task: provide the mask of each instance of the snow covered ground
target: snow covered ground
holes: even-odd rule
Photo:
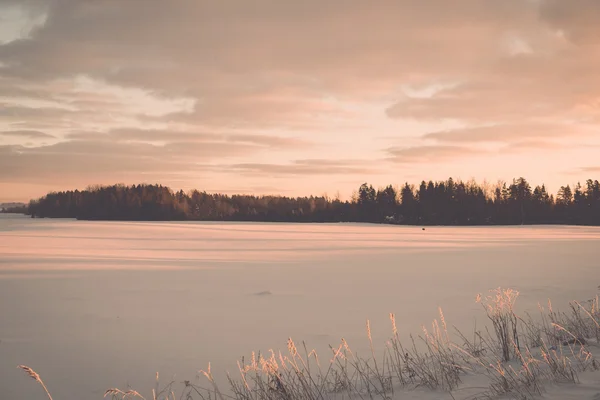
[[[364,325],[369,318],[376,352],[381,352],[392,333],[388,313],[395,313],[400,337],[421,333],[421,325],[430,326],[441,305],[448,323],[466,331],[487,320],[480,304],[474,303],[475,295],[501,286],[520,290],[516,311],[537,313],[537,304],[551,298],[554,305],[566,310],[569,300],[587,300],[598,293],[600,228],[583,227],[430,227],[426,228],[353,224],[177,223],[88,222],[64,220],[43,220],[1,215],[0,222],[0,397],[4,400],[43,398],[41,390],[15,366],[27,364],[41,375],[55,399],[100,399],[108,387],[132,388],[147,392],[153,387],[156,370],[163,380],[194,380],[198,370],[211,363],[214,376],[222,383],[225,371],[237,372],[236,360],[254,351],[285,348],[289,336],[329,358],[328,345],[338,345],[342,336],[358,354],[371,354]],[[587,372],[580,375],[581,385],[552,385],[543,395],[549,399],[600,399],[600,372]],[[409,399],[451,399],[449,395],[420,388],[397,396]],[[452,393],[457,398],[467,398],[482,384],[477,376],[466,377],[465,390]]]

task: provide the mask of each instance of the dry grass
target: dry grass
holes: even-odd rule
[[[381,358],[377,357],[371,333],[371,323],[366,321],[366,334],[370,350],[369,357],[359,357],[344,338],[336,347],[330,347],[332,355],[323,362],[314,350],[309,350],[304,342],[298,347],[290,337],[286,352],[269,351],[266,355],[252,353],[250,360],[242,359],[238,362],[239,376],[227,376],[228,388],[223,391],[219,388],[209,367],[199,372],[208,382],[209,388],[185,380],[177,397],[173,388],[176,382],[171,382],[161,389],[157,373],[156,386],[152,391],[152,400],[200,399],[205,400],[280,400],[377,399],[390,400],[395,397],[395,392],[423,387],[452,394],[459,388],[465,375],[481,375],[486,377],[489,386],[480,393],[479,398],[508,396],[518,399],[531,399],[543,393],[545,384],[549,382],[577,384],[580,372],[600,369],[600,364],[594,358],[588,348],[590,344],[598,344],[600,337],[600,315],[598,297],[583,303],[571,302],[568,313],[556,312],[549,301],[547,308],[539,306],[540,316],[522,318],[515,313],[514,306],[519,293],[510,289],[496,289],[487,296],[478,296],[477,301],[481,303],[491,324],[491,329],[478,330],[476,325],[468,336],[457,330],[451,336],[443,312],[439,308],[439,320],[434,320],[430,328],[423,327],[420,335],[411,337],[407,345],[400,340],[394,314],[390,314],[392,333]],[[105,396],[114,399],[145,398],[135,390],[124,391],[114,388],[106,391]],[[34,379],[41,384],[50,400],[52,398],[38,374],[28,367],[20,366]]]
[[[19,365],[18,368],[19,368],[26,372],[26,374],[40,384],[44,390],[49,400],[53,400],[45,384],[37,372],[36,372],[31,368],[27,366],[23,365]]]
[[[520,344],[518,330],[518,319],[514,311],[514,305],[519,295],[519,292],[511,289],[503,289],[499,288],[491,292],[493,293],[485,298],[478,294],[476,301],[482,305],[489,319],[492,323],[496,337],[496,340],[500,347],[502,354],[502,361],[508,362],[520,352]]]

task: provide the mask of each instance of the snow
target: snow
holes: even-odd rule
[[[600,279],[597,259],[600,228],[588,227],[544,226],[492,227],[412,227],[358,224],[307,224],[151,222],[93,222],[34,219],[0,215],[0,386],[3,400],[43,398],[39,388],[15,366],[25,364],[39,372],[55,399],[99,399],[109,387],[151,390],[157,370],[165,381],[176,375],[176,381],[191,380],[210,362],[216,379],[224,379],[224,371],[237,372],[236,360],[254,351],[285,348],[289,336],[328,357],[328,345],[337,346],[343,336],[355,352],[368,356],[370,351],[364,324],[369,318],[376,351],[380,352],[391,335],[389,312],[395,313],[400,336],[421,332],[421,325],[430,326],[442,306],[447,322],[467,331],[487,320],[474,295],[499,287],[519,289],[518,311],[537,312],[537,304],[551,298],[554,305],[565,309],[570,300],[585,300],[596,294]],[[600,398],[600,373],[585,372],[579,385],[553,385],[544,395],[545,399]],[[447,394],[421,388],[403,394],[401,398],[430,399],[452,398]],[[483,384],[475,377],[468,377],[463,390],[453,393],[455,398],[465,398]]]

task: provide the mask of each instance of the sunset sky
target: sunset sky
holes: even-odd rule
[[[90,184],[159,183],[186,190],[194,188],[211,192],[297,195],[322,194],[348,196],[364,181],[377,186],[451,177],[493,182],[525,176],[533,185],[544,182],[554,194],[560,185],[600,177],[600,5],[599,0],[295,0],[0,0],[0,201],[25,201],[53,190],[84,188]]]

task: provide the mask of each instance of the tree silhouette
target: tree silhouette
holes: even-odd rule
[[[584,186],[577,184],[573,190],[569,185],[562,186],[555,197],[548,193],[545,185],[538,185],[532,190],[527,180],[521,177],[513,180],[510,185],[500,181],[494,188],[471,181],[465,182],[450,178],[445,181],[422,181],[417,189],[406,182],[398,192],[392,185],[377,189],[367,183],[362,184],[350,201],[311,196],[307,197],[264,196],[211,194],[204,191],[193,190],[187,193],[180,190],[176,192],[162,185],[133,185],[93,186],[83,190],[53,192],[29,204],[24,211],[34,217],[73,218],[91,220],[187,220],[301,222],[364,222],[431,225],[537,224],[567,224],[600,225],[600,185],[598,180],[587,180]]]

